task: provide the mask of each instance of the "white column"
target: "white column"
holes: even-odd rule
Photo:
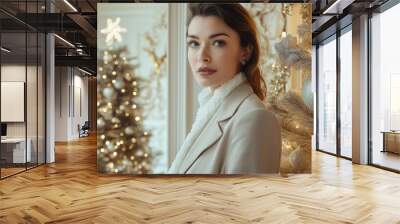
[[[46,72],[46,83],[47,87],[46,92],[46,148],[46,163],[50,163],[55,162],[55,147],[54,143],[55,127],[55,53],[54,34],[47,34],[46,39],[46,59],[47,63]]]
[[[168,35],[168,104],[168,164],[169,167],[187,134],[192,112],[188,110],[188,100],[191,100],[192,96],[188,84],[192,84],[191,74],[187,74],[188,68],[187,64],[186,43],[186,28],[187,4],[170,3],[168,10],[168,24],[169,28]]]
[[[352,60],[353,64],[352,69],[353,70],[352,89],[353,98],[352,105],[352,159],[354,163],[361,164],[367,164],[368,160],[368,76],[368,66],[367,62],[368,52],[368,42],[367,38],[368,32],[368,15],[363,15],[353,20],[352,29],[353,32],[352,37]]]

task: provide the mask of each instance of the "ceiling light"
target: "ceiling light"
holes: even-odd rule
[[[69,0],[64,0],[64,1],[73,11],[78,12],[78,10],[69,2],[67,1]]]
[[[75,45],[74,45],[65,39],[60,36],[56,34],[54,34],[56,37],[68,45],[74,48],[75,48]]]
[[[12,51],[4,47],[1,47],[1,50],[7,53],[10,53]]]
[[[354,2],[356,0],[337,0],[331,4],[327,9],[326,8],[322,14],[326,15],[329,14],[342,14],[344,9]]]
[[[89,75],[89,76],[93,75],[87,71],[82,69],[78,67],[78,71],[79,70],[84,73]]]

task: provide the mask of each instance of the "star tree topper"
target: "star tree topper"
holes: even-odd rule
[[[121,33],[123,33],[127,31],[127,30],[119,25],[120,21],[120,19],[118,16],[114,22],[110,19],[107,19],[107,27],[101,30],[101,33],[106,34],[106,43],[108,46],[112,45],[115,41],[120,42],[122,41],[122,38]]]

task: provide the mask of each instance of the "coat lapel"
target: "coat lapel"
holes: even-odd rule
[[[221,124],[229,120],[234,114],[237,110],[241,103],[249,96],[253,93],[251,86],[246,82],[240,85],[229,95],[225,99],[221,106],[207,124],[193,144],[179,169],[180,173],[186,173],[194,163],[201,155],[205,151],[213,145],[217,143],[219,139],[223,136],[223,130]]]

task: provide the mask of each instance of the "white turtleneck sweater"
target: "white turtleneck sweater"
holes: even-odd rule
[[[189,152],[191,147],[194,142],[199,136],[202,130],[210,119],[214,115],[225,98],[237,87],[241,84],[247,80],[244,74],[240,72],[231,79],[213,91],[209,88],[205,88],[199,93],[198,98],[199,104],[199,108],[196,114],[196,118],[192,126],[191,130],[185,139],[172,164],[168,172],[170,174],[175,174],[179,173],[180,166],[185,159]]]

